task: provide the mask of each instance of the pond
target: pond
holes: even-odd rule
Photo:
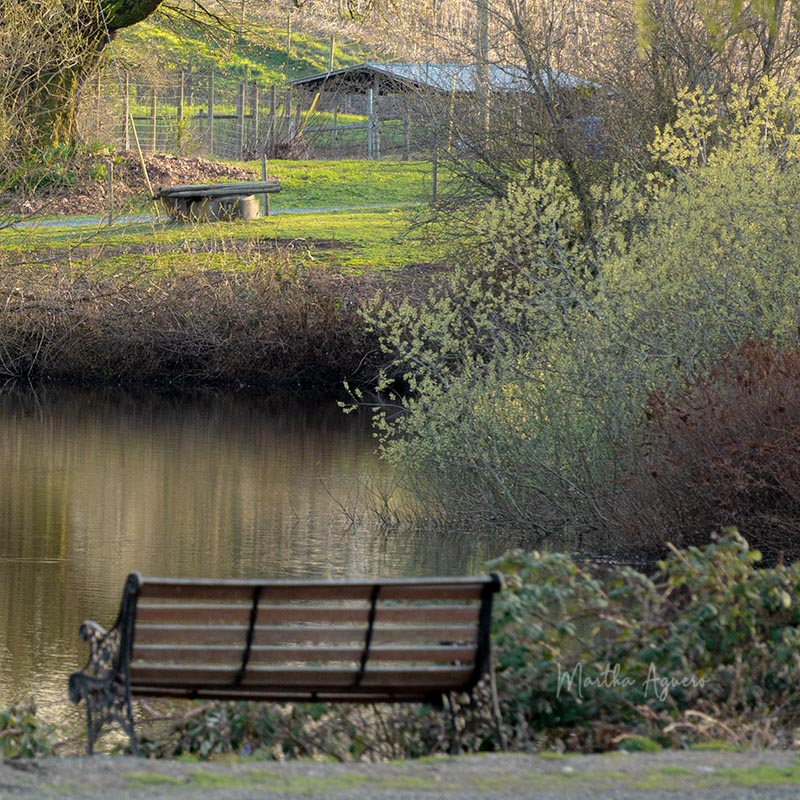
[[[342,577],[467,574],[479,571],[483,556],[471,538],[389,532],[354,518],[353,510],[373,488],[392,485],[388,467],[377,457],[367,414],[344,415],[332,399],[289,396],[269,397],[227,393],[168,394],[151,392],[93,391],[47,387],[0,391],[0,709],[32,695],[44,705],[65,702],[67,676],[85,662],[86,646],[76,636],[81,621],[89,617],[108,627],[114,621],[125,576],[131,571],[160,576],[267,577]]]

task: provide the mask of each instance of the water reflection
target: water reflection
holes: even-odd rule
[[[343,415],[332,400],[205,393],[189,396],[113,391],[91,392],[50,388],[0,393],[0,707],[32,694],[43,699],[64,698],[66,677],[86,656],[76,634],[80,621],[89,616],[103,623],[112,623],[125,575],[133,569],[149,575],[242,577],[339,576],[466,573],[474,570],[477,557],[466,540],[445,543],[436,537],[402,535],[387,537],[374,530],[350,528],[341,507],[359,484],[385,477],[386,468],[376,457],[365,417]]]

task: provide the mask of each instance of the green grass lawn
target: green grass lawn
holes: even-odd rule
[[[19,260],[93,265],[117,272],[125,269],[199,267],[240,269],[257,262],[253,255],[285,247],[294,260],[314,261],[339,271],[351,273],[401,268],[406,265],[437,262],[442,256],[439,248],[417,236],[411,224],[414,208],[425,204],[429,178],[429,165],[413,162],[363,162],[276,161],[268,163],[269,173],[281,179],[283,191],[269,196],[273,215],[248,222],[176,223],[163,216],[154,222],[103,224],[78,224],[47,219],[46,224],[0,230],[0,253]],[[353,210],[333,212],[311,210],[345,206]],[[153,204],[144,203],[136,211],[152,214]],[[373,205],[386,206],[379,209],[359,208]]]
[[[431,165],[425,162],[359,161],[276,161],[267,163],[269,173],[281,180],[281,192],[270,196],[271,207],[276,209],[357,206],[380,204],[393,205],[427,203],[431,196]],[[261,165],[256,162],[249,162],[245,165],[260,174]]]
[[[240,80],[256,80],[261,86],[282,85],[288,80],[326,71],[329,52],[329,40],[298,29],[296,23],[292,28],[288,53],[285,16],[273,14],[274,19],[250,20],[239,34],[237,18],[228,18],[229,29],[216,28],[213,36],[209,36],[208,27],[159,11],[149,19],[121,31],[115,42],[115,48],[121,59],[127,57],[135,64],[145,52],[165,70],[207,72],[213,69],[219,72],[220,87],[228,83],[234,86]],[[369,60],[369,51],[365,46],[340,35],[336,38],[335,69]]]
[[[62,263],[68,260],[74,265],[86,262],[116,272],[124,269],[197,267],[223,269],[247,268],[258,261],[253,255],[283,247],[293,260],[316,262],[347,274],[401,268],[406,265],[435,262],[441,255],[435,247],[418,239],[410,228],[410,217],[401,209],[388,209],[379,211],[282,214],[247,222],[189,223],[156,222],[72,227],[47,225],[31,229],[0,231],[0,251],[15,259]]]

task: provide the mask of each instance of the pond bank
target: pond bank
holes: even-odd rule
[[[309,797],[318,800],[403,800],[440,798],[498,800],[521,798],[580,800],[779,800],[797,798],[800,785],[800,762],[796,751],[752,750],[739,752],[670,750],[656,753],[616,753],[601,755],[565,755],[491,754],[375,764],[249,761],[203,763],[180,761],[157,761],[118,756],[53,758],[0,763],[0,797],[48,799],[78,797],[88,800],[113,797],[117,800],[143,800],[195,798],[199,795],[216,800],[259,798]]]
[[[241,272],[200,268],[162,271],[132,264],[114,275],[85,263],[72,267],[67,256],[58,266],[4,262],[0,286],[5,313],[0,316],[0,378],[64,382],[87,385],[246,386],[257,388],[298,387],[324,389],[340,387],[344,378],[369,381],[376,372],[377,343],[359,316],[359,310],[387,282],[376,276],[344,277],[312,265],[296,266],[286,254],[257,254]]]

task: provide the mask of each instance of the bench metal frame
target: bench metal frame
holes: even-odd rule
[[[194,699],[380,703],[419,702],[450,709],[452,726],[455,733],[454,697],[464,693],[474,700],[474,690],[483,679],[488,679],[490,715],[501,746],[505,750],[491,655],[491,619],[493,595],[502,588],[499,575],[473,578],[386,579],[381,581],[239,580],[145,578],[132,572],[126,580],[117,621],[108,632],[91,620],[80,625],[79,636],[91,646],[86,666],[69,677],[69,699],[86,703],[87,753],[91,754],[103,726],[117,722],[129,737],[132,753],[138,752],[131,701],[132,695]]]

